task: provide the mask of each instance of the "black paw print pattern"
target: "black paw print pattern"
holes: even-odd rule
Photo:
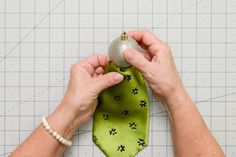
[[[112,128],[109,132],[110,135],[114,135],[118,133],[117,132],[115,128]]]
[[[140,146],[144,147],[145,146],[145,142],[144,139],[142,139],[140,138],[137,143],[138,143],[138,146]]]
[[[124,72],[126,68],[124,67],[120,67],[119,70],[123,72]]]
[[[144,81],[145,79],[143,75],[142,74],[141,76]]]
[[[98,104],[101,104],[102,103],[102,99],[99,95],[98,100]]]
[[[109,115],[108,114],[104,114],[102,115],[104,120],[108,120],[109,119]]]
[[[137,124],[134,122],[130,123],[129,122],[129,126],[133,131],[133,129],[137,129]]]
[[[117,101],[121,101],[121,97],[119,96],[114,96],[114,100]]]
[[[120,113],[122,114],[120,115],[125,116],[129,114],[129,111],[127,110],[125,110]]]
[[[138,88],[134,88],[133,90],[132,88],[132,92],[134,95],[138,94],[138,90],[139,92]]]
[[[94,134],[93,139],[93,141],[96,142],[97,140],[97,138]]]
[[[126,75],[125,78],[128,82],[129,81],[131,80],[131,75]]]
[[[121,145],[117,147],[119,148],[117,150],[121,152],[125,151],[125,146]]]
[[[112,137],[110,138],[114,137],[114,138],[119,136],[121,131],[117,125],[114,129],[114,126],[105,132],[107,136]],[[137,127],[137,123],[134,121],[129,121],[126,126],[129,129],[135,133],[139,128]],[[146,143],[144,139],[145,138],[140,137],[134,141],[138,141],[134,143],[139,149],[145,147]],[[129,118],[130,117],[128,116],[132,114],[132,110],[129,110],[125,108],[124,109],[120,111],[120,117],[122,117],[124,121],[125,118]],[[117,103],[117,104],[125,100],[125,96],[122,95],[118,95],[114,94],[111,98],[114,100],[113,103]],[[142,99],[137,102],[137,106],[135,107],[146,108],[148,103],[147,100]],[[124,143],[120,144],[118,144],[116,148],[115,146],[115,151],[117,147],[117,150],[119,152],[124,152],[128,150]],[[132,95],[136,95],[140,94],[141,91],[139,90],[137,86],[135,88],[135,86],[131,89],[130,93],[132,98]],[[129,83],[135,80],[133,75],[126,74],[124,77],[124,78],[127,82],[125,83]],[[111,118],[109,114],[105,112],[105,113],[102,114],[102,118],[109,121],[110,119]],[[101,97],[98,97],[98,104],[99,104],[103,103]],[[98,140],[99,139],[95,136],[93,136],[93,140],[94,142]],[[125,70],[125,68],[119,68],[120,71],[124,72]],[[113,62],[109,61],[109,65],[110,64]],[[143,75],[139,75],[143,78],[144,79]]]
[[[145,100],[141,100],[140,103],[141,108],[144,107],[146,107],[147,102]]]

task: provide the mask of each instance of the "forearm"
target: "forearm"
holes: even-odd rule
[[[172,133],[173,140],[176,157],[202,157],[200,156],[209,157],[223,157],[224,155],[222,150],[208,129],[196,107],[193,103],[184,89],[182,88],[179,92],[170,99],[165,102],[168,109],[169,114],[171,123]]]
[[[55,139],[52,135],[49,134],[43,126],[41,123],[24,142],[9,156],[12,157],[42,157],[40,156],[49,157],[61,157],[66,147]],[[48,122],[53,129],[66,139],[71,139],[75,130],[72,121],[73,123],[73,116],[67,113],[66,114],[67,110],[59,106],[56,111],[47,118]]]

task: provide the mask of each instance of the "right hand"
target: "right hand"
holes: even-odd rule
[[[185,91],[177,71],[172,55],[170,47],[166,44],[160,40],[150,32],[145,30],[138,30],[136,31],[132,31],[128,32],[128,36],[134,38],[145,51],[140,53],[133,49],[129,49],[124,53],[124,57],[127,61],[129,63],[138,69],[143,75],[153,92],[153,96],[157,99],[163,102],[174,101],[173,99],[176,98],[179,93]]]

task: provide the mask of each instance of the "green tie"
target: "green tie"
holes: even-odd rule
[[[113,71],[118,72],[124,76],[124,80],[119,84],[109,88],[103,91],[100,95],[98,99],[98,105],[94,115],[93,122],[93,140],[96,145],[109,157],[132,157],[134,156],[145,147],[147,146],[148,142],[149,118],[149,103],[146,85],[145,81],[143,77],[139,71],[133,67],[121,68],[110,62],[105,66],[105,73]]]

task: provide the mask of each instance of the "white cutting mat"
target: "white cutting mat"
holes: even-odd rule
[[[0,157],[6,156],[40,123],[42,115],[52,112],[62,97],[67,84],[70,66],[78,60],[86,57],[94,53],[106,53],[110,41],[119,36],[122,30],[130,30],[146,28],[152,31],[162,39],[170,44],[173,50],[173,55],[185,86],[192,98],[196,103],[206,123],[228,157],[236,157],[236,0],[119,0],[9,0],[0,0]],[[152,100],[150,95],[151,104],[149,146],[136,156],[149,157],[153,156],[162,157],[173,157],[171,134],[167,116],[163,107]],[[95,157],[104,156],[92,142],[91,135],[91,121],[82,127],[74,137],[74,145],[66,152],[65,156]]]

